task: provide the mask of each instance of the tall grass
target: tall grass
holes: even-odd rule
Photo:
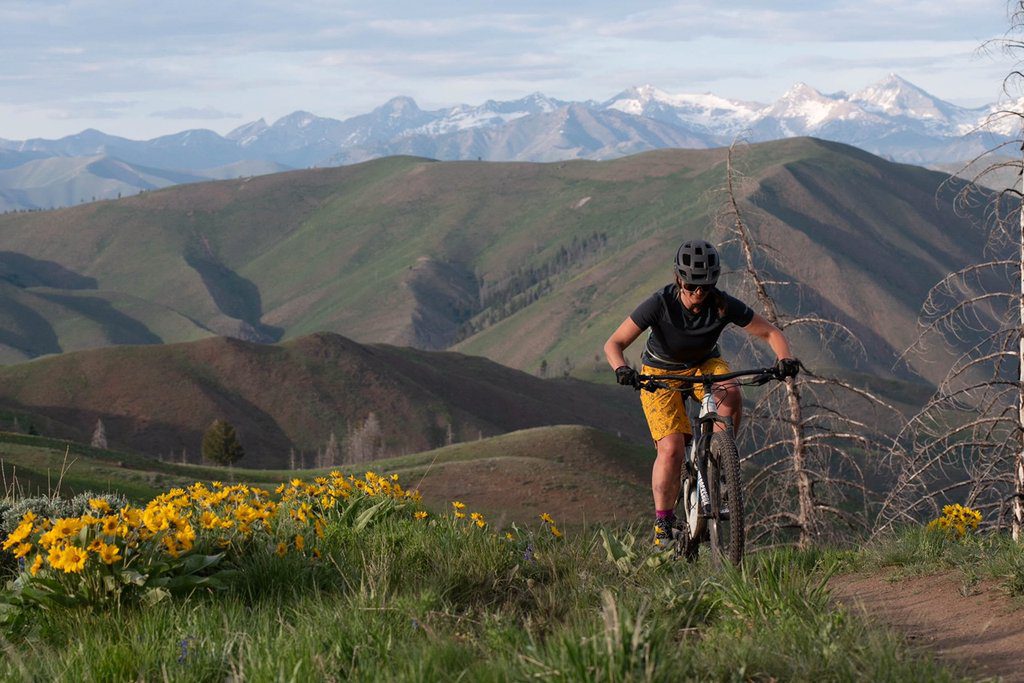
[[[312,680],[418,681],[431,680],[503,681],[868,680],[954,680],[947,671],[906,651],[897,637],[872,628],[831,602],[824,582],[836,562],[819,553],[773,552],[753,556],[743,569],[714,573],[707,562],[689,564],[657,555],[629,533],[605,531],[629,551],[616,560],[592,531],[557,539],[546,526],[497,534],[447,517],[426,522],[391,516],[362,530],[336,523],[326,530],[320,559],[293,554],[253,556],[227,590],[114,609],[32,611],[20,629],[1,642],[0,677],[6,680],[308,681]]]

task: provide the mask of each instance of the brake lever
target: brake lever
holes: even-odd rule
[[[664,383],[651,379],[642,382],[637,386],[637,390],[645,390],[653,393],[654,392],[660,389],[668,389],[670,387]]]

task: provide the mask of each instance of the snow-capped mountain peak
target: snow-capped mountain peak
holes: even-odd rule
[[[698,94],[671,94],[650,84],[628,88],[601,105],[605,109],[611,109],[636,116],[640,116],[704,131],[719,130],[733,136],[749,125],[763,108],[764,104],[727,99],[710,93]]]
[[[791,87],[783,96],[761,114],[762,118],[774,118],[783,121],[783,128],[790,134],[804,135],[831,120],[844,119],[855,117],[860,113],[857,107],[840,97],[826,95],[805,83],[800,82]]]
[[[421,111],[419,107],[413,98],[406,96],[398,96],[389,100],[383,105],[378,107],[376,111],[389,114],[395,117],[399,117],[411,114],[415,114]]]
[[[280,118],[273,124],[272,128],[284,128],[303,129],[308,127],[320,118],[310,112],[299,110]]]
[[[531,110],[538,112],[550,112],[559,108],[562,103],[549,97],[538,91],[531,94],[517,101]]]
[[[947,120],[956,117],[958,108],[931,95],[925,91],[895,74],[891,73],[884,79],[853,94],[850,98],[870,110],[883,113],[889,116],[903,116],[919,119]]]
[[[258,137],[258,135],[269,128],[264,118],[261,118],[256,121],[251,122],[238,127],[226,134],[227,139],[235,141],[245,147]]]

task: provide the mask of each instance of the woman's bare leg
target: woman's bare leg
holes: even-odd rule
[[[656,510],[674,510],[679,493],[681,468],[685,460],[686,448],[689,435],[674,433],[664,437],[657,442],[657,454],[652,473],[652,491]]]

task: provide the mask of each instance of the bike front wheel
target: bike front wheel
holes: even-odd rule
[[[701,509],[697,487],[697,480],[687,464],[687,470],[683,472],[676,509],[676,516],[678,528],[676,535],[676,555],[685,558],[689,563],[697,560],[699,545],[706,532],[706,525]]]
[[[723,564],[726,560],[737,566],[742,560],[745,540],[742,487],[738,454],[734,439],[730,433],[723,431],[713,433],[710,448],[710,456],[707,466],[707,486],[711,505],[707,521],[713,559],[716,564]]]

